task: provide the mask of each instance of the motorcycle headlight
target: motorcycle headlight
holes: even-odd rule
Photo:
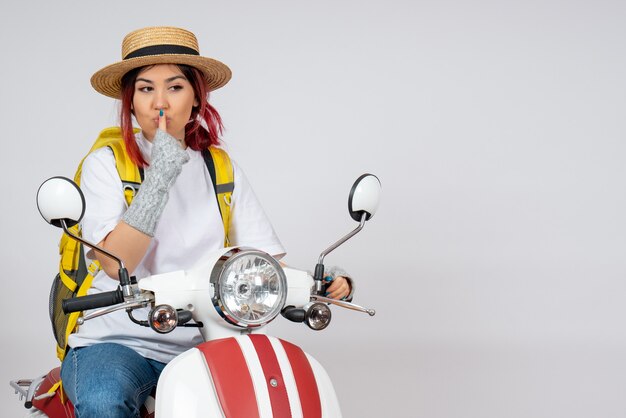
[[[273,257],[261,251],[236,248],[227,253],[218,260],[211,274],[211,282],[214,286],[213,304],[219,314],[228,322],[237,326],[251,328],[261,326],[268,323],[274,319],[282,309],[287,295],[287,282],[285,274],[281,266]]]

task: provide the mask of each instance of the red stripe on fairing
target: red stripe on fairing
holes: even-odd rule
[[[316,380],[311,366],[305,353],[297,346],[283,340],[279,340],[284,348],[292,368],[298,391],[303,415],[304,418],[320,418],[322,414],[320,398]]]
[[[281,370],[274,350],[267,336],[256,334],[254,335],[248,335],[254,346],[261,364],[269,394],[272,410],[273,418],[291,418],[291,411],[287,392]],[[270,379],[275,379],[278,385],[275,387],[270,384]]]
[[[227,338],[203,343],[195,347],[202,352],[212,377],[221,406],[226,418],[259,418],[259,414],[254,386],[243,354],[238,343],[235,338]]]

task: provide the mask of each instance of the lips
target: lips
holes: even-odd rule
[[[171,122],[171,118],[170,117],[166,117],[166,122],[169,124]],[[158,125],[159,120],[158,116],[157,118],[154,118],[153,121]]]

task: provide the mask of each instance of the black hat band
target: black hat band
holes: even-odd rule
[[[199,52],[192,48],[184,46],[178,45],[169,45],[165,44],[163,45],[157,45],[147,46],[136,50],[128,54],[123,58],[124,60],[133,58],[158,55],[170,54],[194,55],[198,56]]]

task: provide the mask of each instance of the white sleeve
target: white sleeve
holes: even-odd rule
[[[238,245],[249,246],[260,249],[280,259],[286,252],[250,185],[243,171],[233,162],[235,186],[232,198],[233,205],[231,215],[231,223],[229,236],[232,245]]]
[[[94,243],[99,243],[115,228],[126,209],[126,204],[123,191],[123,187],[117,171],[113,153],[107,146],[95,151],[86,157],[83,163],[80,183],[80,187],[85,197],[86,207],[85,213],[81,222],[82,236],[87,240]],[[93,252],[89,250],[88,257],[93,259]]]

